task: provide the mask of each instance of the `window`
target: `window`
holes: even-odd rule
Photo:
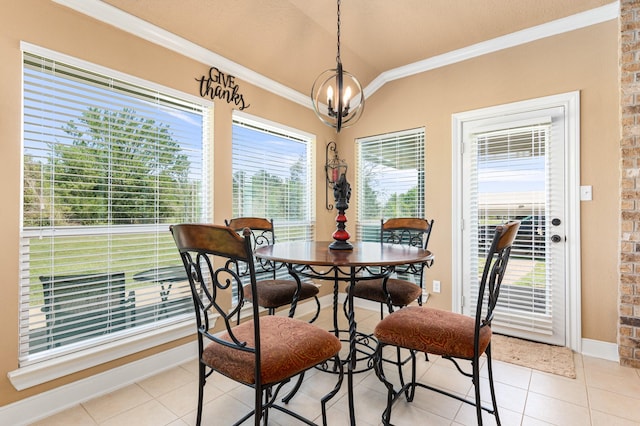
[[[381,218],[402,217],[424,217],[425,212],[424,135],[424,128],[420,128],[364,138],[356,139],[357,157],[356,161],[357,167],[358,190],[357,231],[360,241],[380,241],[380,222]]]
[[[233,123],[232,165],[233,183],[233,217],[249,216],[273,219],[276,238],[279,242],[302,239],[309,240],[313,238],[314,216],[312,205],[313,186],[311,176],[311,151],[312,137],[302,132],[252,117],[242,113],[235,113]]]
[[[23,75],[23,207],[21,231],[21,277],[20,366],[24,366],[145,332],[192,320],[192,303],[182,265],[169,231],[171,223],[210,221],[210,168],[207,142],[210,138],[210,107],[202,101],[86,63],[35,48],[36,53],[24,52]]]

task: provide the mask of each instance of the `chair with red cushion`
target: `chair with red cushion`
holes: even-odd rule
[[[257,304],[267,310],[272,316],[278,308],[288,305],[292,305],[289,316],[293,316],[297,302],[312,298],[314,298],[316,307],[315,316],[308,322],[312,322],[318,317],[320,310],[320,303],[317,297],[319,291],[318,287],[311,283],[303,282],[296,276],[286,275],[287,279],[281,276],[287,274],[283,264],[276,264],[270,261],[260,259],[255,261],[257,277]],[[247,228],[251,230],[251,239],[254,250],[259,247],[275,243],[275,235],[273,221],[264,218],[250,217],[239,217],[229,220],[225,220],[225,224],[232,229],[240,233]],[[247,283],[244,287],[246,301],[252,302],[256,300],[250,287]],[[240,272],[246,275],[246,265],[241,265],[245,268]]]
[[[255,426],[259,426],[262,418],[267,425],[269,409],[277,409],[309,425],[315,425],[312,421],[278,403],[277,399],[280,389],[293,378],[321,363],[332,362],[337,370],[337,383],[320,401],[323,425],[326,425],[326,402],[337,394],[343,379],[343,367],[338,355],[342,344],[336,336],[310,323],[289,317],[272,315],[260,316],[258,304],[252,305],[252,318],[238,325],[233,321],[246,297],[236,265],[240,262],[247,264],[250,289],[255,293],[257,285],[251,237],[251,231],[247,229],[240,235],[229,227],[203,224],[181,224],[170,227],[188,277],[196,314],[199,357],[199,392],[196,424],[200,426],[202,419],[204,385],[214,371],[254,389],[254,409],[237,421],[236,426],[253,417]],[[217,424],[213,418],[209,423]],[[232,296],[237,290],[237,298]]]
[[[375,372],[388,389],[387,406],[382,416],[382,422],[386,425],[390,424],[392,404],[404,393],[408,402],[412,402],[417,386],[435,391],[475,406],[478,424],[482,425],[482,409],[495,416],[496,424],[500,424],[494,388],[491,355],[491,325],[494,309],[499,295],[500,287],[507,265],[512,245],[521,222],[515,221],[496,227],[491,246],[488,251],[478,290],[478,295],[474,317],[423,306],[410,306],[396,311],[390,314],[377,324],[374,334],[378,341],[374,361]],[[428,384],[416,381],[415,352],[423,352],[438,355],[453,362],[460,373],[471,378],[475,392],[475,400],[473,401]],[[405,384],[404,377],[400,377],[401,389],[395,390],[384,374],[382,352],[385,346],[408,349],[411,355],[412,367],[411,380]],[[481,406],[479,366],[480,355],[486,354],[490,390],[493,409]],[[471,373],[460,366],[459,360],[471,361]]]

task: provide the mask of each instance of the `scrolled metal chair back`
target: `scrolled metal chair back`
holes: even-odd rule
[[[273,220],[255,217],[240,217],[225,221],[226,225],[237,232],[241,232],[245,229],[249,229],[252,251],[254,251],[258,248],[275,243],[275,236]],[[275,278],[275,272],[284,265],[280,264],[276,264],[271,261],[263,259],[254,259],[254,263],[257,275],[269,274]],[[248,272],[247,265],[242,263],[238,265],[241,276],[246,276]]]
[[[380,236],[380,241],[384,243],[405,245],[427,249],[434,221],[420,218],[391,218],[386,220],[381,219]],[[430,267],[433,262],[432,260],[424,265],[409,264],[404,266],[396,267],[396,272],[400,274],[410,274],[417,275],[422,273],[422,266]]]
[[[490,326],[493,319],[494,310],[498,300],[501,285],[503,280],[510,255],[512,245],[520,225],[520,221],[514,221],[501,225],[497,226],[495,230],[493,239],[487,255],[483,272],[479,287],[476,311],[476,335],[481,327]]]
[[[209,333],[212,314],[224,320],[226,330],[234,344],[241,348],[246,347],[246,343],[238,340],[231,329],[235,323],[231,320],[236,317],[243,304],[244,298],[242,279],[237,267],[239,263],[245,264],[255,292],[255,272],[251,247],[250,230],[246,229],[242,236],[227,227],[215,225],[191,224],[180,224],[170,228],[187,273],[196,312],[196,319],[199,336],[199,343],[202,344],[202,334],[222,344],[228,344]],[[254,316],[258,317],[258,308],[254,304]],[[232,297],[237,290],[237,298]],[[258,336],[259,329],[255,328]],[[258,320],[255,327],[259,327]]]
[[[380,237],[382,242],[393,244],[400,244],[418,247],[427,248],[433,222],[433,220],[429,220],[417,218],[392,218],[385,220],[381,219],[381,233]]]

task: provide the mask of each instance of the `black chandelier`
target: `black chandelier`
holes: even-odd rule
[[[343,69],[340,54],[340,0],[337,0],[337,45],[336,68],[326,70],[317,77],[312,87],[311,96],[314,110],[319,119],[328,126],[335,128],[337,132],[356,123],[363,112],[365,101],[364,94],[360,83],[355,76]],[[325,94],[327,103],[324,107],[321,103]]]

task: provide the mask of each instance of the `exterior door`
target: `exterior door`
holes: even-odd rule
[[[509,220],[521,220],[521,226],[512,249],[506,275],[503,281],[492,328],[495,332],[552,344],[567,345],[566,327],[567,283],[566,258],[567,222],[565,189],[566,181],[566,111],[562,105],[547,108],[527,110],[467,120],[462,123],[461,212],[463,221],[462,240],[463,259],[470,260],[460,262],[462,273],[462,312],[471,315],[475,311],[478,283],[495,226]]]

